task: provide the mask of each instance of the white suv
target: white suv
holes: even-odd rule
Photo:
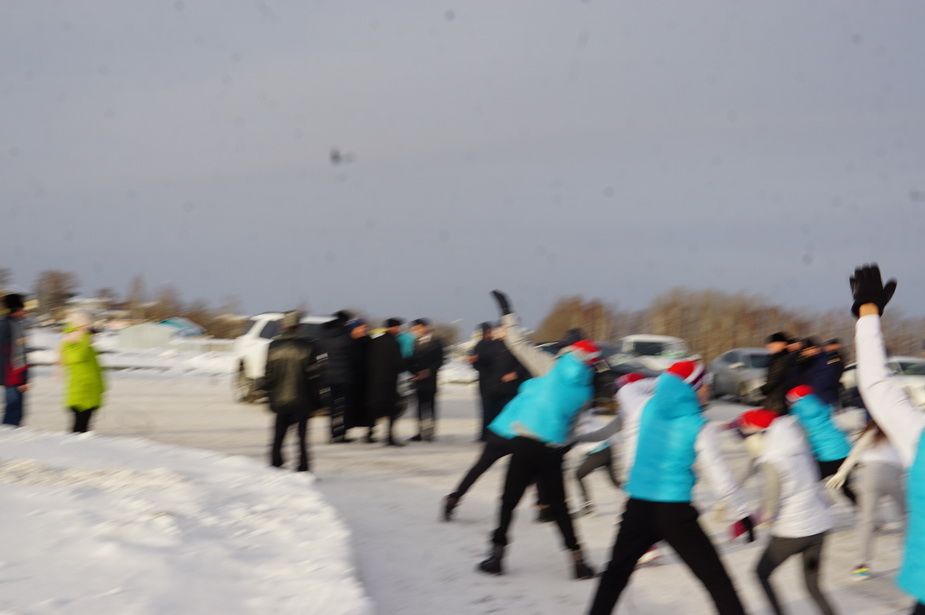
[[[282,313],[264,313],[252,318],[247,332],[235,340],[232,349],[235,360],[235,377],[233,381],[233,393],[235,401],[249,404],[257,401],[262,391],[269,345],[271,340],[281,332]],[[301,320],[300,335],[317,340],[321,338],[323,325],[333,319],[329,317],[308,316]]]

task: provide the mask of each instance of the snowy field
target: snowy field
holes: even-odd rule
[[[83,600],[120,599],[96,596],[123,583],[90,583],[108,557],[121,559],[106,550],[144,551],[155,579],[150,582],[159,594],[136,606],[124,595],[120,613],[198,612],[190,607],[204,596],[186,588],[195,570],[203,570],[204,582],[239,584],[214,596],[215,612],[250,613],[243,594],[266,600],[301,597],[307,613],[319,601],[318,583],[328,584],[328,570],[279,566],[271,572],[254,563],[253,576],[247,576],[248,548],[271,549],[285,540],[312,542],[308,525],[270,523],[270,531],[258,536],[253,524],[243,526],[243,536],[234,536],[235,513],[221,510],[226,505],[258,515],[287,504],[287,498],[305,498],[304,506],[326,510],[314,500],[306,478],[282,472],[264,473],[266,485],[249,484],[245,475],[256,476],[251,462],[161,448],[154,462],[139,440],[104,442],[69,437],[36,462],[63,468],[86,468],[98,463],[110,472],[120,465],[153,481],[174,481],[163,496],[142,505],[127,485],[118,486],[97,503],[113,508],[105,514],[88,506],[81,472],[56,470],[57,495],[11,506],[9,494],[39,486],[19,483],[3,472],[4,548],[0,570],[0,609],[10,613],[116,612],[107,608],[75,608]],[[526,496],[514,526],[505,577],[480,576],[473,569],[486,550],[505,463],[501,462],[480,480],[459,508],[456,523],[438,522],[439,503],[477,455],[474,387],[449,385],[440,396],[439,442],[394,449],[358,442],[345,445],[326,445],[324,417],[312,421],[315,486],[348,524],[359,578],[379,614],[583,613],[596,583],[573,581],[554,526],[533,523],[532,494]],[[120,435],[250,457],[264,464],[271,417],[263,407],[233,404],[226,377],[119,374],[111,375],[111,394],[96,425],[100,434]],[[858,558],[850,511],[842,501],[836,509],[837,530],[828,544],[823,584],[842,613],[877,615],[907,612],[911,601],[893,587],[902,542],[891,512],[885,509],[886,532],[878,538],[873,580],[855,583],[848,573]],[[616,612],[629,614],[712,613],[707,596],[692,576],[669,555],[660,565],[638,570]],[[727,525],[712,513],[709,494],[701,492],[697,503],[750,612],[769,612],[752,573],[762,546],[727,542]],[[576,523],[591,562],[599,568],[606,561],[623,499],[599,474],[590,478],[597,511]],[[227,544],[212,553],[221,563],[183,559],[178,547],[138,544],[166,530],[165,540],[176,540],[191,521],[201,527],[211,517],[225,518]],[[50,368],[41,370],[27,408],[28,425],[41,430],[64,431],[70,418],[60,409],[61,383]],[[813,613],[804,594],[797,560],[780,569],[774,578],[792,614]],[[2,463],[29,463],[29,437],[19,444],[0,443]],[[29,516],[42,508],[46,517],[80,518],[86,532],[74,536],[64,522],[51,525]],[[743,408],[720,402],[709,411],[712,418],[729,419]],[[18,526],[50,529],[49,533],[11,543]],[[741,470],[745,456],[731,437],[725,442],[729,459]],[[279,574],[284,589],[270,595],[264,576]],[[225,482],[243,499],[233,505],[225,492],[211,493]],[[141,519],[124,519],[125,528],[113,517],[137,510]],[[412,436],[414,424],[406,417],[399,431]],[[757,506],[757,484],[748,487]],[[290,555],[280,546],[281,562]],[[290,584],[299,575],[302,585]]]

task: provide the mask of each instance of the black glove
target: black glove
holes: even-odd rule
[[[850,284],[854,301],[852,307],[852,312],[857,319],[859,315],[859,309],[861,305],[872,303],[877,305],[881,315],[895,292],[897,285],[896,279],[891,279],[884,286],[878,264],[863,265],[856,269],[854,274],[850,279]]]
[[[501,291],[497,290],[493,290],[491,293],[493,297],[497,303],[502,315],[502,316],[507,315],[512,313],[511,305],[508,298],[506,294]]]

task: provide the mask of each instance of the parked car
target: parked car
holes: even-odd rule
[[[899,356],[889,358],[886,365],[890,371],[901,383],[911,401],[925,410],[925,359],[917,357],[907,357]],[[841,400],[843,406],[854,406],[864,408],[864,403],[858,391],[857,381],[856,364],[852,363],[846,366],[841,378],[842,389]]]
[[[760,389],[767,382],[767,372],[770,359],[769,353],[764,348],[735,348],[717,357],[710,365],[710,372],[712,376],[712,393],[714,397],[729,395],[747,404],[759,404],[764,397]]]
[[[683,339],[667,336],[639,334],[625,337],[618,342],[616,354],[611,358],[611,365],[618,364],[629,361],[634,361],[651,370],[658,372],[662,372],[679,360],[688,359],[698,359],[699,357],[691,354],[686,343]]]
[[[246,333],[236,339],[232,347],[232,352],[235,358],[236,370],[233,382],[233,395],[236,402],[247,403],[257,402],[262,393],[267,357],[270,341],[281,332],[282,313],[264,313],[252,318]],[[300,335],[316,340],[321,338],[323,325],[333,319],[329,317],[307,316],[301,320]]]

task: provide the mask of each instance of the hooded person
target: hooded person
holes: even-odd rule
[[[816,395],[811,387],[803,384],[790,390],[787,394],[787,401],[790,406],[790,412],[796,416],[805,432],[814,456],[818,463],[820,477],[825,480],[837,472],[850,453],[851,445],[846,435],[836,425],[832,416],[832,408]],[[849,480],[842,485],[842,493],[855,505],[857,500]]]
[[[741,517],[734,527],[754,540],[753,523],[733,477],[720,452],[718,427],[705,421],[701,413],[701,401],[709,397],[709,386],[704,386],[705,376],[702,364],[695,361],[679,361],[657,379],[653,393],[641,411],[634,459],[625,490],[629,497],[613,547],[611,559],[602,575],[590,611],[590,615],[602,615],[612,613],[640,558],[659,541],[667,542],[678,554],[709,592],[718,611],[721,615],[743,614],[744,610],[734,586],[715,549],[697,521],[699,513],[691,504],[697,469],[706,474],[723,498],[739,502],[731,508]]]
[[[371,341],[368,331],[368,325],[363,318],[355,318],[347,322],[346,327],[350,340],[348,351],[350,378],[350,384],[347,392],[348,424],[355,427],[363,427],[367,428],[366,442],[374,442],[373,430],[375,420],[368,406],[367,399],[367,391],[369,384],[369,353]]]
[[[66,375],[66,394],[65,405],[74,416],[72,431],[76,433],[84,433],[90,430],[90,423],[94,414],[102,405],[106,387],[102,369],[99,363],[97,353],[92,344],[91,332],[92,320],[86,312],[74,311],[68,317],[64,330],[65,334],[59,349],[59,361]]]
[[[801,555],[804,583],[812,599],[822,615],[831,615],[835,612],[818,585],[826,536],[833,527],[829,503],[819,484],[819,471],[798,418],[793,416],[780,417],[776,412],[765,409],[754,409],[743,413],[739,419],[739,427],[760,453],[758,458],[764,479],[764,495],[761,515],[762,523],[768,526],[771,537],[754,571],[776,615],[784,613],[770,579],[774,571],[793,555]]]
[[[856,345],[858,386],[871,416],[886,434],[898,453],[902,464],[906,470],[906,496],[908,515],[902,566],[897,581],[901,589],[913,596],[917,603],[912,612],[916,615],[925,615],[925,413],[910,400],[901,383],[889,372],[881,325],[884,310],[895,292],[896,280],[890,280],[884,285],[878,265],[866,265],[856,269],[850,280],[853,302],[852,311],[856,319]]]
[[[493,291],[506,327],[505,342],[521,363],[536,376],[521,386],[516,396],[489,426],[491,431],[510,442],[511,455],[499,509],[499,522],[491,538],[490,556],[479,564],[478,570],[490,574],[502,574],[505,551],[509,543],[509,529],[515,510],[527,487],[536,481],[561,533],[565,547],[570,551],[575,579],[593,578],[593,571],[586,563],[567,507],[563,471],[563,458],[573,425],[578,415],[593,398],[594,363],[601,356],[598,347],[590,340],[581,340],[563,349],[558,356],[538,357],[545,352],[533,348],[532,352],[527,349],[507,297],[499,291]]]

